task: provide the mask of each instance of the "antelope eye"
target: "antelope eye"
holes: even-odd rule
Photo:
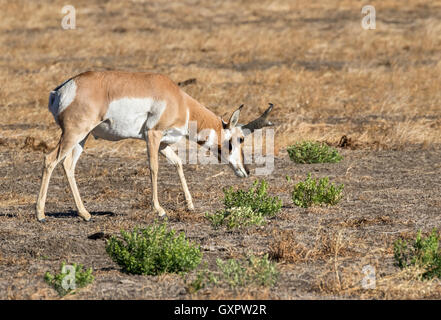
[[[244,138],[242,137],[240,139],[239,137],[239,142],[241,145],[244,141]]]
[[[229,150],[231,153],[232,149],[232,144],[230,139],[229,144]]]

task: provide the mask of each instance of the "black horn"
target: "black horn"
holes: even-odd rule
[[[272,122],[267,119],[269,114],[272,110],[274,106],[272,103],[269,103],[269,106],[262,115],[258,118],[252,121],[247,124],[242,126],[242,129],[247,129],[247,130],[243,132],[246,134],[250,134],[256,130],[265,127],[274,125]]]

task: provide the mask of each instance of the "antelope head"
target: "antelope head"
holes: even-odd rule
[[[256,130],[268,126],[273,126],[273,124],[267,119],[269,114],[273,108],[273,104],[269,102],[269,106],[265,112],[258,118],[244,125],[238,125],[239,116],[243,105],[233,112],[228,122],[222,120],[223,126],[222,152],[222,156],[228,163],[238,177],[247,177],[249,174],[249,170],[244,161],[243,144],[246,136],[252,133]],[[228,149],[228,153],[224,152]]]

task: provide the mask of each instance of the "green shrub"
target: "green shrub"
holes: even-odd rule
[[[257,286],[272,286],[276,284],[278,279],[279,273],[275,263],[269,260],[267,255],[260,258],[252,255],[245,260],[240,260],[230,259],[225,261],[220,259],[216,260],[217,269],[214,273],[205,269],[199,272],[195,280],[190,285],[190,291],[196,291],[209,285],[218,286],[228,285],[230,288],[241,287],[245,287],[250,285]]]
[[[206,213],[206,217],[212,224],[214,228],[218,228],[219,226],[224,225],[229,229],[234,229],[246,227],[254,225],[262,225],[266,222],[261,212],[252,210],[251,207],[234,207],[232,208],[226,209],[218,211],[214,214],[210,214]]]
[[[303,163],[301,164],[310,163],[335,163],[340,162],[343,158],[336,149],[329,146],[323,143],[307,141],[303,141],[288,147],[287,151],[291,160],[297,163]]]
[[[413,244],[408,244],[406,240],[400,239],[394,242],[394,256],[397,266],[403,269],[414,266],[424,270],[421,276],[424,279],[430,279],[434,277],[441,278],[441,254],[439,248],[439,240],[440,238],[436,229],[434,229],[430,235],[425,238],[421,237],[421,231],[418,232],[416,239]]]
[[[260,183],[256,180],[248,191],[240,190],[234,191],[232,187],[228,189],[223,189],[224,195],[224,202],[225,208],[229,209],[236,207],[250,207],[254,211],[259,213],[263,216],[268,216],[272,217],[276,215],[276,213],[280,211],[282,205],[282,201],[277,197],[271,197],[267,192],[268,183],[264,180],[261,180]]]
[[[333,184],[329,184],[329,177],[322,178],[318,180],[311,178],[311,173],[308,173],[307,179],[295,185],[292,192],[292,199],[295,205],[306,208],[316,204],[323,204],[334,205],[338,203],[342,197],[342,192],[345,185],[336,186]]]
[[[121,231],[119,237],[114,236],[107,241],[106,250],[112,259],[122,267],[125,272],[136,274],[155,275],[165,273],[184,273],[197,267],[201,261],[202,255],[200,248],[189,242],[182,231],[178,236],[174,230],[169,230],[166,223],[150,226],[145,229],[136,229],[131,232]]]
[[[50,285],[57,291],[60,296],[63,296],[69,293],[73,293],[75,289],[84,287],[93,282],[94,278],[92,274],[92,268],[83,271],[83,265],[74,263],[75,264],[67,266],[65,262],[63,262],[60,267],[60,273],[52,275],[49,271],[46,272],[44,278],[46,282]],[[74,274],[70,273],[74,272]]]

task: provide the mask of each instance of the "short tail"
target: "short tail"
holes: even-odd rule
[[[52,105],[53,105],[54,102],[57,94],[57,91],[52,91],[50,93],[49,100],[49,104],[48,106],[50,111]]]
[[[49,111],[53,114],[55,120],[58,124],[58,118],[57,120],[60,98],[57,90],[50,92],[49,99],[48,107]]]

